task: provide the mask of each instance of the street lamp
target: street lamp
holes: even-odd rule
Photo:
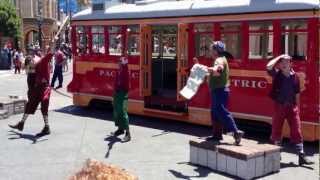
[[[42,24],[43,20],[42,15],[42,1],[40,0],[38,0],[38,14],[37,18],[38,28],[38,36],[39,46],[41,49],[42,45]]]
[[[71,4],[70,0],[66,0],[66,15],[69,16],[69,26],[66,27],[65,32],[65,43],[69,43],[70,41],[69,36],[69,32],[71,21]]]

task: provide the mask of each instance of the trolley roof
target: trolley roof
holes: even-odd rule
[[[108,20],[127,19],[156,18],[168,17],[189,16],[216,15],[242,13],[271,12],[302,10],[306,10],[319,9],[320,5],[319,0],[198,0],[176,1],[166,1],[149,0],[134,4],[126,4],[124,3],[108,7],[104,10],[92,11],[91,8],[81,11],[73,16],[73,20],[100,20],[104,19]]]

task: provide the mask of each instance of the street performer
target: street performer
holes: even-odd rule
[[[220,41],[216,41],[211,46],[212,50],[212,54],[213,62],[212,67],[208,68],[210,74],[209,77],[209,85],[211,92],[211,99],[212,97],[211,106],[211,117],[213,129],[213,136],[207,139],[218,142],[223,139],[222,134],[224,127],[227,132],[232,132],[235,140],[235,144],[239,145],[244,132],[238,129],[236,124],[232,115],[227,108],[230,91],[229,87],[230,83],[229,74],[229,66],[227,60],[225,56],[225,44]]]
[[[36,75],[35,68],[35,62],[41,61],[40,60],[40,53],[38,53],[37,54],[36,49],[31,49],[30,52],[30,54],[26,56],[25,65],[25,69],[27,76],[28,94],[28,99],[32,98],[30,96],[31,93],[30,93],[33,88],[33,87],[35,84]]]
[[[272,88],[270,94],[270,96],[274,102],[274,113],[272,119],[272,125],[271,142],[277,145],[281,145],[282,135],[282,129],[285,119],[287,120],[290,130],[291,141],[295,146],[298,156],[298,163],[300,166],[304,164],[310,165],[314,163],[305,156],[303,144],[303,139],[301,129],[300,110],[299,106],[300,98],[300,92],[301,92],[299,79],[297,75],[294,71],[291,64],[292,57],[286,54],[283,54],[273,59],[268,63],[266,68],[268,73],[273,79]]]
[[[118,128],[113,134],[114,136],[118,136],[125,133],[124,140],[122,141],[127,142],[131,140],[131,137],[129,129],[129,119],[127,111],[128,109],[128,100],[129,80],[128,59],[125,57],[121,57],[119,61],[119,68],[115,81],[114,89],[113,102],[113,119],[115,122],[115,126],[119,127]]]
[[[37,137],[39,137],[50,134],[50,130],[48,122],[48,111],[51,89],[49,85],[50,79],[50,75],[49,62],[51,61],[53,54],[51,48],[47,47],[46,50],[46,54],[44,57],[40,57],[39,50],[33,58],[34,68],[35,75],[28,75],[28,101],[26,105],[24,114],[20,122],[15,125],[9,125],[9,127],[22,131],[26,120],[30,114],[34,114],[40,102],[41,104],[41,110],[43,117],[45,126],[40,133],[36,134]]]

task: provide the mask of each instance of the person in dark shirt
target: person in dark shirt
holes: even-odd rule
[[[119,69],[116,76],[114,85],[113,106],[113,119],[115,122],[115,126],[119,127],[118,128],[113,134],[114,136],[118,136],[125,133],[125,136],[123,140],[125,142],[131,141],[131,137],[129,129],[129,119],[127,111],[128,109],[128,102],[129,80],[128,59],[125,57],[121,57],[119,61]]]
[[[64,56],[62,45],[61,47],[59,47],[54,55],[55,59],[55,66],[53,75],[51,83],[51,87],[54,88],[55,82],[58,77],[59,83],[59,85],[54,89],[57,89],[62,88],[63,80],[63,65],[66,58],[65,54]]]
[[[272,87],[270,95],[274,102],[274,113],[272,119],[272,130],[271,139],[272,143],[279,145],[281,144],[282,131],[283,123],[286,118],[290,128],[291,142],[294,143],[298,152],[299,159],[298,161],[299,165],[308,164],[314,164],[310,160],[305,157],[303,145],[303,139],[301,131],[301,126],[299,104],[300,89],[299,80],[296,74],[291,67],[291,56],[283,54],[271,60],[267,65],[267,72],[273,79]]]

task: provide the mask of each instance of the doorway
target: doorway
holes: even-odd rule
[[[155,109],[178,112],[185,112],[187,108],[184,102],[177,101],[177,51],[178,25],[155,25],[151,27],[151,49],[152,53],[151,58],[151,91],[150,96],[145,96],[145,107]]]

